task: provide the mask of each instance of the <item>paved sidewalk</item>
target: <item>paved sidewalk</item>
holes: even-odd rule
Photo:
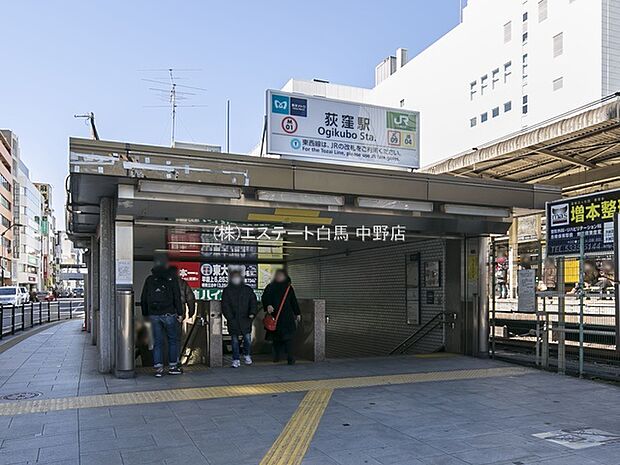
[[[65,410],[0,417],[0,464],[111,465],[155,464],[270,465],[269,456],[291,457],[286,463],[309,465],[405,465],[479,464],[608,465],[620,464],[620,387],[530,370],[518,374],[502,375],[508,364],[464,357],[403,357],[334,361],[320,364],[272,365],[192,371],[180,377],[155,378],[144,373],[131,380],[119,380],[96,373],[95,348],[89,344],[90,337],[80,331],[81,321],[72,321],[48,328],[0,354],[0,397],[11,394],[40,393],[37,399],[162,390],[155,403]],[[303,392],[286,392],[170,402],[165,399],[166,390],[211,386],[231,386],[242,391],[244,386],[331,378],[330,391],[318,400]],[[534,436],[539,433],[592,427],[614,434],[605,445],[577,450]],[[417,373],[430,379],[412,384],[388,384],[359,388],[337,388],[341,378],[395,375],[402,373]],[[473,379],[451,379],[452,374],[461,370],[497,372],[495,376]],[[15,400],[0,400],[0,406]]]

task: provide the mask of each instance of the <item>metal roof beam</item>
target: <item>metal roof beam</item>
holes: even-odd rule
[[[559,187],[566,188],[596,183],[605,180],[616,177],[620,177],[620,164],[616,164],[611,166],[600,167],[595,169],[571,174],[553,179],[547,180],[544,184],[554,185]]]
[[[575,158],[565,155],[561,154],[542,148],[538,149],[534,149],[535,152],[549,156],[570,163],[580,166],[592,169],[592,168],[596,168],[597,164],[587,161],[583,160],[579,160]]]

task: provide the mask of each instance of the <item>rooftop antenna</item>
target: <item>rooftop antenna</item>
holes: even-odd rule
[[[169,81],[165,81],[157,79],[142,79],[144,82],[155,83],[161,86],[168,86],[165,88],[150,87],[149,90],[157,92],[159,97],[168,103],[165,105],[149,105],[145,107],[160,108],[165,107],[170,109],[171,119],[171,147],[175,144],[177,108],[204,107],[208,105],[196,104],[187,105],[178,103],[197,95],[197,92],[205,92],[208,90],[203,88],[179,84],[177,82],[178,78],[175,74],[176,72],[201,71],[194,69],[180,69],[169,68],[165,69],[161,69],[143,70],[146,71],[167,72]],[[182,89],[194,90],[194,92],[189,92]]]
[[[96,140],[100,140],[97,129],[96,130],[95,120],[95,116],[93,112],[89,112],[91,113],[83,114],[76,114],[75,113],[74,118],[78,118],[85,119],[86,124],[90,124],[91,131],[91,135],[92,139]]]

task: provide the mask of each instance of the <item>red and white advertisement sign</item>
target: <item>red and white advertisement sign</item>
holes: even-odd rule
[[[187,282],[191,288],[201,288],[201,270],[200,272],[201,264],[198,262],[171,262],[170,264],[177,267],[179,271],[179,276]]]

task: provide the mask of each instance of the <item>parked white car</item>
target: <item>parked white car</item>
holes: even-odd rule
[[[21,294],[22,298],[22,302],[21,303],[25,304],[31,302],[30,293],[27,288],[23,287],[20,287]]]
[[[29,301],[29,295],[27,291],[24,287],[14,286],[2,286],[0,289],[0,304],[5,305],[20,305]]]

